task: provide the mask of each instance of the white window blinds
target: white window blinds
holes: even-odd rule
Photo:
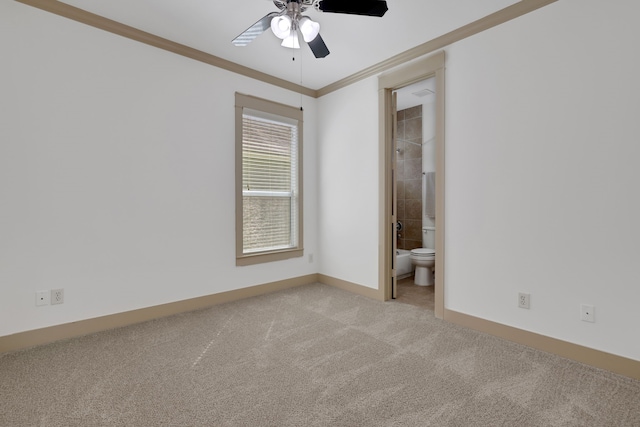
[[[244,254],[293,248],[298,244],[297,228],[298,190],[297,174],[298,160],[298,125],[296,120],[244,108],[242,118],[242,178],[243,250]]]

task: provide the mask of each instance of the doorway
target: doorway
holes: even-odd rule
[[[410,258],[412,250],[421,249],[423,253],[435,249],[434,235],[435,231],[435,173],[436,169],[435,152],[435,138],[436,98],[435,77],[431,77],[393,91],[396,96],[396,129],[394,141],[395,145],[394,168],[395,185],[392,211],[396,212],[396,251],[395,270],[396,274],[394,300],[429,310],[434,311],[435,298],[433,274],[433,255],[430,262],[425,261],[428,266],[423,266],[422,271],[414,273],[414,267]]]
[[[397,135],[397,115],[394,92],[398,91],[413,84],[430,78],[434,78],[435,98],[434,141],[435,149],[435,245],[436,255],[435,264],[434,313],[436,317],[442,318],[444,313],[444,163],[444,51],[379,77],[380,139],[381,172],[380,223],[380,289],[385,300],[391,299],[397,291],[398,284],[396,251],[398,222],[396,204],[397,193],[396,189],[398,173],[395,167],[396,146],[394,142]]]

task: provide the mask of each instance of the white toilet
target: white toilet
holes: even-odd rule
[[[424,248],[419,248],[411,250],[410,258],[412,263],[415,267],[415,271],[414,284],[421,286],[430,286],[434,284],[435,248],[435,227],[423,227],[423,244]]]

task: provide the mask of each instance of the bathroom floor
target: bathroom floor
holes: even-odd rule
[[[404,303],[424,308],[431,311],[434,311],[434,286],[419,286],[414,284],[413,277],[409,277],[404,279],[400,279],[398,282],[398,288],[396,302]]]

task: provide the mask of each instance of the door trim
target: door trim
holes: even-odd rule
[[[392,184],[392,162],[393,150],[391,114],[393,91],[428,78],[435,77],[436,83],[436,118],[435,122],[436,160],[436,226],[435,243],[436,249],[435,276],[435,316],[442,319],[444,315],[444,307],[445,225],[444,219],[445,207],[445,152],[444,148],[445,102],[445,83],[444,78],[445,52],[441,51],[435,54],[388,73],[381,75],[378,79],[379,103],[379,175],[380,179],[379,186],[380,193],[379,204],[379,291],[383,300],[391,299],[391,275],[392,261],[390,256],[392,245]]]
[[[390,110],[384,109],[391,113],[391,145],[390,149],[391,179],[391,226],[391,243],[390,252],[392,265],[390,275],[391,296],[392,300],[397,298],[397,291],[398,287],[397,280],[397,224],[398,219],[397,208],[397,142],[398,136],[397,113],[397,93],[391,92],[391,101]]]

